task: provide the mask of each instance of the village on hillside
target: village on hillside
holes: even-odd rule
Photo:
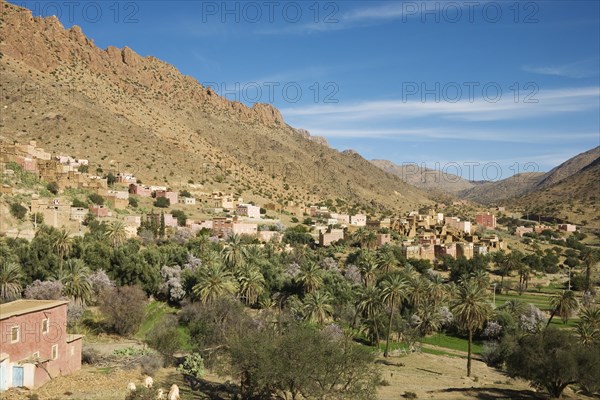
[[[89,161],[68,155],[52,155],[32,141],[26,144],[0,142],[0,168],[5,182],[16,172],[10,167],[11,163],[45,183],[48,189],[45,194],[33,193],[25,206],[33,224],[27,229],[0,227],[0,232],[8,236],[33,237],[36,225],[42,222],[50,226],[67,230],[72,235],[83,235],[90,218],[103,222],[121,221],[128,238],[140,237],[151,224],[162,229],[163,234],[178,234],[191,237],[203,231],[215,238],[224,240],[233,235],[246,235],[262,242],[282,242],[285,227],[280,220],[267,217],[268,206],[244,202],[243,198],[234,194],[194,189],[171,190],[167,185],[144,185],[133,175],[126,171],[103,172],[89,170]],[[372,249],[394,242],[400,246],[405,257],[433,261],[445,256],[470,258],[507,249],[506,242],[496,234],[498,216],[507,214],[504,206],[474,213],[474,222],[439,212],[446,208],[446,204],[439,204],[439,211],[431,208],[397,217],[377,218],[363,214],[350,215],[332,211],[326,206],[308,206],[292,204],[289,208],[292,221],[304,223],[317,245],[327,247],[342,241],[356,238]],[[529,233],[541,233],[547,230],[567,233],[576,231],[576,226],[571,224],[559,224],[552,226],[528,223],[528,226],[517,226],[512,233],[520,238]],[[89,194],[88,199],[70,199],[64,192]],[[14,191],[9,183],[3,183],[2,194],[10,196]],[[149,205],[147,213],[137,213],[141,201]],[[209,218],[192,218],[188,214],[213,216]],[[457,199],[456,204],[465,203]]]

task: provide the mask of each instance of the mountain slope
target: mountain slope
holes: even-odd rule
[[[306,132],[289,127],[276,109],[269,105],[255,104],[251,109],[238,102],[228,101],[190,77],[182,75],[176,68],[153,57],[141,57],[127,47],[100,49],[76,27],[66,30],[55,17],[33,18],[30,11],[0,0],[3,21],[0,27],[2,87],[0,134],[6,141],[35,139],[49,150],[88,158],[95,167],[105,170],[115,168],[136,173],[146,183],[167,181],[172,187],[185,186],[187,182],[204,183],[207,187],[219,183],[227,189],[250,191],[276,203],[307,202],[329,199],[359,207],[409,209],[430,202],[423,193],[407,185],[395,176],[383,172],[358,155],[330,149],[323,140],[307,136]]]
[[[471,182],[459,176],[444,172],[440,170],[434,170],[420,167],[419,165],[413,163],[401,166],[387,160],[379,160],[375,159],[370,162],[385,171],[400,177],[404,182],[424,190],[452,194],[456,194],[461,191],[470,189],[477,186],[477,183]]]
[[[519,198],[510,200],[511,206],[520,208],[529,212],[543,216],[556,218],[578,224],[584,224],[591,227],[600,228],[600,209],[599,205],[600,191],[600,156],[574,174],[556,183],[537,190]]]
[[[546,174],[543,173],[523,173],[517,174],[505,179],[497,181],[489,181],[460,192],[457,194],[461,198],[485,204],[489,204],[496,203],[501,200],[522,195],[532,190]]]

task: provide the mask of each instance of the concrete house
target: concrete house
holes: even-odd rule
[[[488,228],[495,229],[496,227],[496,217],[495,215],[488,212],[489,213],[480,213],[476,215],[476,224],[484,226]]]
[[[0,305],[0,329],[2,334],[0,350],[0,392],[13,387],[37,388],[56,376],[71,374],[81,368],[82,335],[67,334],[67,301],[41,300],[19,300]]]
[[[245,216],[251,218],[260,218],[260,207],[249,204],[238,204],[237,207],[236,211],[237,215],[241,216]]]

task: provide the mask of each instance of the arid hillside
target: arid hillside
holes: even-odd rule
[[[519,198],[510,200],[509,204],[535,214],[553,217],[578,224],[584,224],[591,227],[600,228],[600,210],[599,206],[600,190],[600,156],[576,173],[556,183],[537,190]],[[594,150],[598,152],[598,148]]]
[[[55,17],[34,18],[28,10],[0,1],[2,20],[0,28],[1,48],[1,95],[0,139],[23,141],[34,139],[48,150],[86,158],[97,168],[134,172],[145,183],[166,182],[175,188],[191,183],[203,184],[209,189],[213,183],[241,192],[251,192],[282,206],[290,201],[301,203],[330,200],[339,205],[374,210],[381,208],[408,210],[430,202],[425,195],[395,176],[384,172],[354,152],[339,152],[330,148],[322,138],[313,138],[305,131],[288,126],[277,109],[265,104],[255,104],[251,109],[240,103],[228,101],[190,77],[182,75],[176,68],[153,57],[141,57],[128,47],[100,49],[76,27],[66,30]]]
[[[453,174],[447,173],[441,170],[437,170],[422,168],[418,164],[399,165],[387,160],[371,160],[372,163],[385,171],[398,176],[404,181],[416,187],[424,190],[450,194],[456,194],[461,191],[468,190],[479,185]]]

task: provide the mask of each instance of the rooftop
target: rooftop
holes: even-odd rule
[[[0,304],[0,321],[11,317],[52,308],[69,303],[65,300],[24,300],[23,299],[3,304]]]

